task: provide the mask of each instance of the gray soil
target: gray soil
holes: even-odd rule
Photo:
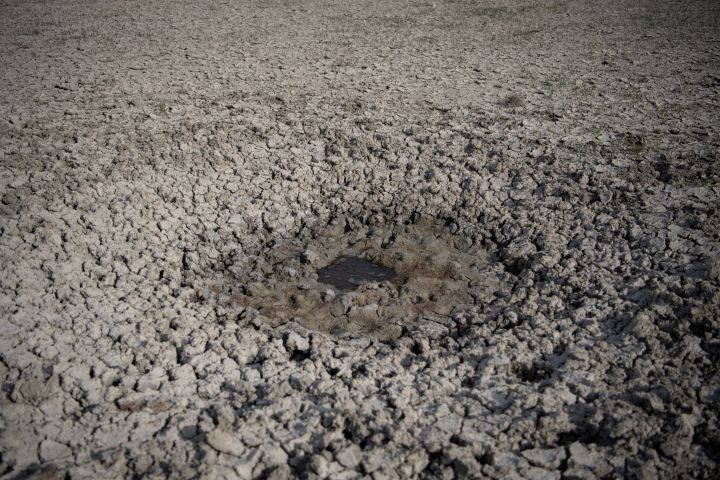
[[[716,1],[582,0],[196,1],[0,2],[0,477],[10,479],[191,478],[373,478],[717,478],[720,474],[720,28],[720,7]],[[352,289],[332,288],[318,274],[341,256],[360,257],[395,273]]]

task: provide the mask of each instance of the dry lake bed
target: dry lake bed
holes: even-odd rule
[[[720,471],[720,5],[715,1],[584,0],[196,1],[0,1],[0,478],[37,480],[139,478],[462,479],[718,478]]]

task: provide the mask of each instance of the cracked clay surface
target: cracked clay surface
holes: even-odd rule
[[[719,165],[720,11],[716,1],[460,0],[321,1],[317,0],[32,2],[0,1],[0,479],[203,478],[209,479],[718,478],[720,383],[720,169]],[[317,271],[343,255],[361,257],[396,271],[395,278],[336,292],[318,283]]]

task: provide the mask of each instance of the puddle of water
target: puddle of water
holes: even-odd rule
[[[395,277],[395,271],[390,268],[375,264],[363,258],[352,256],[340,256],[334,262],[318,271],[318,282],[330,285],[341,291],[354,290],[364,284],[389,280]]]

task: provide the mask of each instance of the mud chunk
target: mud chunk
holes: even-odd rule
[[[304,263],[312,265],[316,265],[318,262],[320,258],[318,254],[312,250],[305,250],[301,255],[301,259]]]
[[[360,448],[356,445],[352,445],[347,447],[336,454],[336,458],[339,463],[345,467],[350,469],[354,469],[362,460],[362,452]]]
[[[40,448],[40,456],[43,461],[54,461],[66,459],[72,455],[72,450],[66,445],[49,439],[42,442]]]
[[[207,434],[207,442],[211,447],[220,452],[232,455],[237,457],[241,456],[245,451],[245,447],[239,438],[233,434],[220,429],[216,429]]]
[[[310,348],[310,344],[308,339],[294,332],[290,332],[287,336],[285,340],[285,345],[288,350],[292,352],[307,352]]]
[[[559,468],[561,464],[566,458],[565,450],[561,448],[549,449],[541,449],[530,449],[522,451],[522,456],[532,464],[542,468],[553,469]]]

